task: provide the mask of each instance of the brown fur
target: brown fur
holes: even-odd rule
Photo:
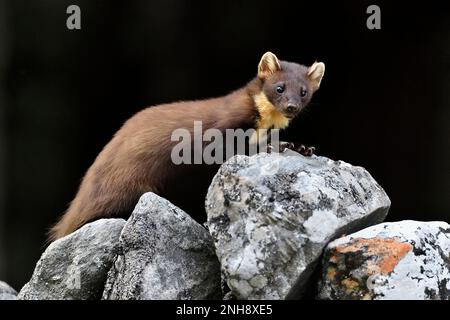
[[[223,97],[198,101],[172,103],[148,108],[138,113],[128,120],[99,154],[85,175],[76,196],[67,211],[56,225],[50,230],[50,240],[55,240],[72,232],[88,222],[101,218],[114,217],[129,217],[141,194],[151,191],[172,200],[174,190],[189,190],[189,179],[195,179],[205,165],[173,165],[170,156],[173,145],[179,143],[170,141],[171,133],[178,128],[185,128],[192,131],[194,121],[202,120],[203,130],[214,128],[224,131],[226,129],[246,128],[286,127],[289,121],[283,114],[283,104],[273,97],[272,89],[267,86],[274,81],[290,81],[296,84],[301,80],[306,85],[311,85],[307,80],[307,67],[278,61],[275,56],[266,56],[261,59],[258,71],[258,76],[242,88]],[[197,195],[203,201],[204,193],[194,192],[193,196]],[[292,75],[292,69],[302,74]],[[205,181],[209,182],[210,174]]]

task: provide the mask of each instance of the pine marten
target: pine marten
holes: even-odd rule
[[[257,129],[286,128],[291,120],[309,103],[314,92],[319,88],[326,66],[320,62],[315,62],[309,67],[290,62],[280,61],[272,52],[266,52],[259,62],[257,76],[242,88],[222,97],[197,101],[179,102],[149,107],[136,114],[125,123],[100,153],[85,175],[75,198],[71,203],[67,211],[49,233],[50,240],[55,240],[71,233],[90,221],[102,218],[119,217],[128,218],[141,195],[149,190],[167,199],[193,215],[200,207],[186,209],[183,205],[183,199],[198,199],[202,209],[207,188],[218,167],[203,165],[175,165],[171,160],[171,150],[177,142],[171,141],[171,133],[178,128],[187,128],[191,131],[195,121],[202,121],[203,129],[215,128],[220,130],[253,128]],[[196,186],[200,185],[203,189],[191,187],[193,180]]]

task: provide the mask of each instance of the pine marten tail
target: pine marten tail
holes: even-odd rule
[[[69,208],[69,209],[61,218],[48,232],[48,242],[52,242],[69,234],[73,232],[83,225],[85,223],[75,216],[78,214],[76,213],[73,208]]]

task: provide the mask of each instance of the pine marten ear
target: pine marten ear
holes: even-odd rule
[[[266,79],[267,78],[274,73],[281,70],[281,67],[278,59],[274,54],[270,52],[266,52],[262,57],[259,63],[258,68],[258,77],[262,79]]]
[[[316,62],[310,67],[309,67],[307,75],[310,80],[312,84],[313,90],[316,91],[320,86],[321,81],[324,75],[325,69],[325,64],[321,62]]]

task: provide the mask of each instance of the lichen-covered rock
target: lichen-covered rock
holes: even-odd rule
[[[120,237],[120,252],[114,265],[110,270],[102,299],[137,299],[141,300],[160,299],[200,299],[221,298],[220,275],[219,263],[215,255],[211,237],[206,229],[195,221],[183,211],[166,200],[153,193],[146,193],[140,199],[133,213],[124,228]]]
[[[281,154],[275,153],[269,154],[263,153],[250,157],[240,155],[232,158],[223,165],[213,180],[208,192],[206,206],[208,217],[207,224],[215,242],[216,252],[219,258],[225,279],[233,294],[240,299],[272,299],[299,298],[326,244],[335,237],[383,221],[390,206],[390,200],[384,191],[365,169],[342,162],[314,156],[309,158],[304,157],[294,152],[289,151]]]
[[[0,281],[0,300],[16,300],[17,298],[17,292],[11,287],[6,283],[2,281]]]
[[[430,222],[402,221],[391,223],[383,223],[360,231],[333,241],[327,246],[323,261],[322,281],[319,287],[319,298],[324,299],[415,299],[419,300],[438,299],[450,299],[450,225],[444,222]]]
[[[37,264],[31,279],[20,291],[18,298],[25,300],[76,300],[101,299],[107,274],[112,265],[117,252],[120,233],[125,223],[124,219],[102,219],[85,225],[73,233],[55,241],[45,250]]]

